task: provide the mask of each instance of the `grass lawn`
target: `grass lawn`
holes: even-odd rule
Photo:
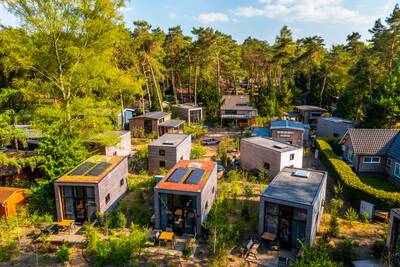
[[[399,189],[395,187],[395,185],[390,182],[385,176],[379,175],[359,175],[359,177],[363,183],[364,183],[371,186],[372,187],[390,192],[398,192],[400,191]]]

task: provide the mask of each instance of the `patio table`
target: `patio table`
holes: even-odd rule
[[[274,241],[276,239],[277,235],[272,233],[266,232],[264,232],[261,237],[263,239],[269,241]]]
[[[174,233],[172,232],[166,232],[164,231],[160,234],[159,239],[161,241],[171,242],[171,247],[174,248]]]
[[[67,228],[71,234],[71,229],[73,228],[74,224],[74,220],[63,220],[60,222],[56,222],[55,224],[60,227]]]

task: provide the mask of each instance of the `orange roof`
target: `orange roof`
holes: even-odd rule
[[[9,198],[14,194],[18,192],[26,192],[27,190],[27,189],[11,187],[0,187],[0,204],[2,204],[6,203]]]
[[[171,169],[170,169],[166,176],[155,186],[155,189],[172,190],[182,191],[189,192],[200,192],[206,183],[211,173],[215,167],[216,163],[211,161],[197,160],[181,160]],[[184,179],[178,183],[167,181],[172,174],[178,168],[186,168],[192,163],[197,163],[201,164],[200,169],[204,170],[205,173],[198,184],[191,184],[183,183]]]
[[[111,156],[101,155],[97,155],[91,157],[67,173],[56,180],[57,183],[98,183],[110,172],[124,160],[126,156]],[[71,175],[72,172],[77,169],[86,162],[96,163],[95,164],[103,162],[110,163],[110,166],[98,175],[96,176],[89,176],[84,174],[80,175]]]

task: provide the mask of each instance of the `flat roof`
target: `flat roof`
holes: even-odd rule
[[[211,161],[197,160],[180,160],[154,188],[157,190],[166,190],[186,192],[201,192],[203,188],[208,180],[213,170],[216,166],[216,163]],[[199,170],[202,170],[201,175],[196,177],[193,177],[198,174]],[[197,180],[194,184],[189,180],[193,180],[193,178]]]
[[[189,104],[178,104],[171,106],[174,107],[186,109],[202,109],[202,107],[194,105],[193,103],[193,105]]]
[[[307,105],[298,105],[300,106],[295,106],[298,110],[307,111],[317,111],[326,112],[327,110],[323,108],[317,106]]]
[[[300,149],[302,149],[298,147],[285,142],[279,141],[273,138],[267,137],[256,136],[254,137],[253,137],[242,139],[243,142],[246,142],[260,146],[274,151],[281,152],[285,152],[292,151]]]
[[[321,189],[321,186],[326,178],[326,172],[306,169],[285,167],[281,172],[277,174],[273,180],[261,194],[262,196],[286,202],[308,205],[311,205]],[[302,177],[295,175],[296,171],[304,172],[308,172],[308,177]]]
[[[172,134],[166,133],[157,139],[153,140],[149,145],[150,146],[164,146],[171,147],[171,146],[175,147],[179,145],[181,143],[187,138],[189,137],[189,135],[183,134]]]
[[[164,127],[170,127],[174,128],[178,127],[186,122],[183,120],[172,119],[170,120],[164,121],[164,122],[159,124],[159,126]]]
[[[343,119],[338,117],[321,117],[318,119],[323,120],[330,121],[336,123],[342,123],[350,124],[354,123],[350,120]]]
[[[221,110],[257,110],[257,109],[251,106],[249,95],[223,95],[222,98],[223,99],[223,103],[221,107]]]
[[[160,119],[168,115],[170,113],[164,112],[148,112],[144,114],[142,114],[142,115],[131,118],[132,119],[141,118],[156,119]]]
[[[95,155],[86,160],[82,163],[67,173],[56,180],[57,183],[98,183],[117,166],[125,159],[125,156],[113,156],[99,155]]]
[[[290,120],[275,120],[277,121],[272,121],[271,124],[270,129],[292,129],[296,130],[305,131],[306,129],[310,129],[310,126],[301,122],[298,122]]]

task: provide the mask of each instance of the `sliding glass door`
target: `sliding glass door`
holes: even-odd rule
[[[96,204],[95,197],[94,187],[90,186],[62,186],[62,193],[64,217],[66,219],[74,220],[77,222],[83,222],[94,219],[97,208]]]

